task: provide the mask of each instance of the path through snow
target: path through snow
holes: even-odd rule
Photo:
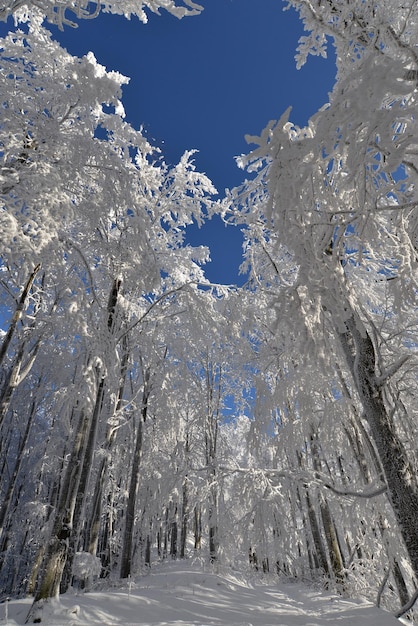
[[[324,594],[296,583],[275,584],[244,580],[239,575],[227,574],[222,575],[197,569],[182,561],[158,566],[147,575],[140,578],[128,588],[76,595],[68,594],[61,597],[61,608],[41,623],[53,626],[260,626],[398,626],[401,622],[388,613],[377,609],[367,603]],[[10,601],[8,608],[8,626],[23,625],[31,600]]]

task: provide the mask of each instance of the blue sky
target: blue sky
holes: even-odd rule
[[[102,14],[94,20],[80,21],[78,29],[66,28],[63,33],[53,28],[54,36],[73,54],[80,56],[92,50],[98,60],[110,70],[117,70],[131,78],[129,86],[124,87],[123,99],[128,121],[136,127],[143,126],[148,138],[162,149],[167,162],[175,163],[186,149],[197,149],[196,166],[210,177],[220,193],[241,183],[246,176],[235,164],[234,156],[249,152],[249,147],[244,138],[245,134],[259,134],[271,119],[277,119],[290,104],[293,108],[291,120],[301,126],[325,102],[334,82],[335,66],[330,46],[330,59],[311,58],[301,70],[296,70],[294,58],[298,40],[303,33],[302,24],[294,10],[282,11],[285,4],[282,0],[199,0],[205,9],[200,16],[179,20],[162,10],[160,16],[150,14],[148,24],[109,14]],[[205,267],[208,278],[215,282],[242,284],[244,278],[238,276],[241,253],[242,236],[239,230],[224,226],[217,218],[200,229],[189,228],[188,240],[193,244],[210,245],[213,261]]]

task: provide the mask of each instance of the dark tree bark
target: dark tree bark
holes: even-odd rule
[[[185,558],[186,550],[186,544],[188,528],[189,514],[188,492],[187,483],[187,476],[183,480],[182,497],[181,524],[180,537],[180,558]]]
[[[29,612],[26,622],[40,622],[42,618],[42,608],[46,601],[59,595],[61,581],[68,552],[68,543],[73,522],[73,517],[80,476],[80,471],[82,464],[88,432],[89,420],[85,410],[82,410],[80,416],[76,435],[71,455],[69,459],[50,538],[47,547],[33,604]]]
[[[396,432],[392,417],[386,407],[383,392],[385,381],[381,382],[376,373],[376,353],[372,338],[354,314],[346,322],[346,331],[338,334],[364,413],[364,417],[369,424],[371,436],[375,445],[388,487],[388,495],[415,574],[418,577],[418,489],[417,480],[408,458],[407,452]]]
[[[194,550],[196,551],[201,549],[202,537],[202,524],[201,507],[198,503],[194,508]]]
[[[30,291],[36,276],[40,268],[40,264],[38,264],[30,275],[23,289],[9,327],[3,340],[0,350],[0,365],[1,365],[6,355],[10,343],[16,330],[19,321],[22,317]]]
[[[97,372],[97,387],[95,401],[89,427],[89,431],[80,475],[71,531],[69,542],[67,558],[61,582],[61,593],[65,593],[71,582],[73,564],[75,556],[80,540],[80,534],[85,504],[85,500],[93,464],[94,453],[96,446],[97,434],[100,422],[103,417],[103,410],[106,388],[106,377],[99,369]],[[121,279],[117,278],[113,282],[111,290],[109,295],[107,307],[107,328],[109,332],[108,338],[111,343],[117,318],[116,306],[121,286]]]
[[[144,376],[141,413],[138,424],[136,440],[132,463],[130,483],[125,517],[126,517],[123,540],[120,575],[122,579],[130,576],[132,572],[132,553],[134,533],[135,515],[140,474],[143,440],[143,426],[146,421],[148,409],[148,403],[151,390],[150,385],[150,371],[146,370]]]
[[[5,522],[13,496],[17,480],[23,460],[26,447],[32,425],[36,412],[36,406],[34,401],[31,407],[29,416],[23,436],[18,449],[16,461],[11,478],[0,509],[0,545],[2,545],[2,536]]]

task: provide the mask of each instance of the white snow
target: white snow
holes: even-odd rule
[[[146,575],[117,589],[80,594],[70,593],[61,596],[61,602],[52,607],[50,615],[45,615],[42,624],[53,626],[140,626],[259,626],[263,625],[288,626],[397,626],[401,623],[389,613],[379,610],[365,601],[352,600],[324,593],[298,583],[276,583],[271,579],[245,579],[238,574],[228,573],[218,574],[200,569],[185,562],[180,561],[157,566]],[[23,625],[31,603],[30,599],[9,601],[7,608],[9,626]],[[0,624],[6,624],[4,612],[7,607],[4,603],[0,608]]]

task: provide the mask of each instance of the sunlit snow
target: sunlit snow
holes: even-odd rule
[[[42,623],[51,626],[90,626],[98,624],[102,626],[168,626],[259,626],[264,625],[289,626],[394,626],[401,623],[389,613],[380,610],[365,601],[357,601],[327,594],[298,583],[275,583],[273,579],[265,580],[261,578],[246,579],[238,573],[219,573],[192,566],[183,561],[159,565],[149,573],[117,588],[85,593],[68,593],[61,597],[60,605],[54,607],[52,615],[45,614]],[[10,601],[7,608],[9,626],[23,625],[31,602],[28,600]],[[5,623],[4,616],[0,614],[0,623]],[[3,612],[7,607],[3,603]]]

